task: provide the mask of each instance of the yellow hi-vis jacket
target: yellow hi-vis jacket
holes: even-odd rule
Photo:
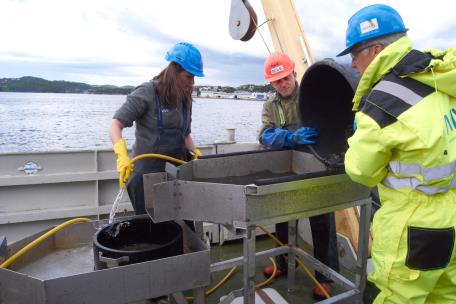
[[[456,215],[456,48],[444,51],[432,50],[421,52],[412,49],[412,45],[408,37],[403,37],[381,51],[366,69],[360,80],[354,99],[354,110],[358,110],[355,117],[357,129],[352,137],[348,139],[349,148],[345,156],[345,170],[352,180],[370,187],[378,185],[382,207],[375,213],[372,230],[373,234],[372,257],[375,271],[368,278],[381,290],[373,303],[456,303],[456,281],[453,274],[456,268],[455,239]]]
[[[345,166],[347,174],[356,182],[372,187],[380,183],[389,188],[401,191],[419,191],[428,195],[446,192],[456,187],[456,48],[445,51],[431,50],[423,53],[413,50],[411,42],[406,36],[387,47],[371,62],[360,80],[354,99],[354,109],[359,110],[356,116],[356,132],[349,140],[349,148],[345,157]]]

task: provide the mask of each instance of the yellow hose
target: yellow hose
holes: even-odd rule
[[[90,219],[86,218],[76,218],[67,221],[55,227],[39,237],[27,245],[10,257],[4,262],[0,265],[0,268],[6,268],[8,267],[15,261],[20,257],[31,249],[57,232],[64,228],[65,228],[70,225],[81,222],[87,222],[91,221]]]
[[[207,296],[211,294],[225,283],[234,273],[237,269],[237,266],[233,266],[229,271],[220,281],[208,290],[206,291],[205,295]],[[184,298],[188,301],[192,301],[194,298],[193,296],[189,296]]]
[[[226,282],[234,273],[237,269],[237,266],[233,266],[228,273],[216,284],[206,292],[206,295],[210,295],[211,294]]]
[[[299,257],[295,257],[298,264],[304,272],[305,272],[324,294],[326,298],[330,298],[330,296],[327,292],[316,279],[306,266],[304,264]],[[284,244],[263,226],[257,226],[263,231],[279,245],[284,247]]]
[[[233,266],[230,270],[221,280],[207,291],[205,292],[206,296],[208,296],[211,294],[220,287],[233,275],[235,270],[237,270],[237,266]],[[273,265],[273,272],[270,277],[266,280],[256,285],[255,288],[258,289],[263,287],[270,283],[274,278],[276,274],[277,270],[277,264],[276,264],[274,259],[270,257],[269,258]],[[185,297],[186,300],[191,301],[193,300],[193,297],[189,296],[190,297]]]
[[[277,265],[274,259],[275,258],[269,257],[269,260],[272,262],[273,266],[273,272],[270,277],[266,280],[260,283],[255,286],[257,290],[258,289],[261,288],[267,285],[272,282],[277,272]]]
[[[179,164],[184,164],[187,162],[185,161],[168,156],[160,154],[142,154],[133,158],[131,161],[133,163],[139,160],[146,158],[157,158],[173,162]]]

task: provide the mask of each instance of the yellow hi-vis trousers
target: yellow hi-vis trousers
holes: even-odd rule
[[[444,194],[438,194],[430,196],[416,191],[401,192],[382,186],[378,186],[383,206],[375,213],[372,230],[373,236],[372,256],[374,267],[374,272],[370,274],[368,279],[376,285],[381,291],[375,299],[374,304],[387,303],[434,303],[439,304],[456,303],[456,259],[455,238],[456,216],[456,191],[452,190]]]

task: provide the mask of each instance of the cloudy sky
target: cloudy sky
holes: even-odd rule
[[[24,76],[34,76],[52,80],[78,81],[93,84],[136,85],[156,75],[167,64],[163,55],[175,42],[188,41],[199,47],[203,55],[206,77],[197,79],[195,84],[228,85],[235,86],[248,83],[263,84],[262,66],[268,51],[258,33],[248,42],[234,41],[229,34],[228,27],[230,0],[167,0],[163,1],[143,0],[0,0],[0,77],[14,78]],[[313,54],[316,60],[333,56],[344,48],[344,37],[347,20],[359,8],[379,1],[361,0],[340,0],[336,1],[294,0]],[[456,1],[452,0],[427,2],[414,0],[391,1],[385,0],[381,3],[390,4],[400,12],[409,31],[409,35],[418,49],[456,47]],[[261,0],[249,0],[258,15],[258,24],[265,21]],[[268,45],[272,49],[268,28],[265,24],[260,30]]]

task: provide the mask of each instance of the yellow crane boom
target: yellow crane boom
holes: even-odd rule
[[[305,35],[293,0],[262,0],[263,9],[266,17],[270,33],[275,50],[283,52],[289,55],[291,59],[295,62],[295,70],[297,74],[297,80],[300,81],[305,71],[314,61],[312,54]]]

